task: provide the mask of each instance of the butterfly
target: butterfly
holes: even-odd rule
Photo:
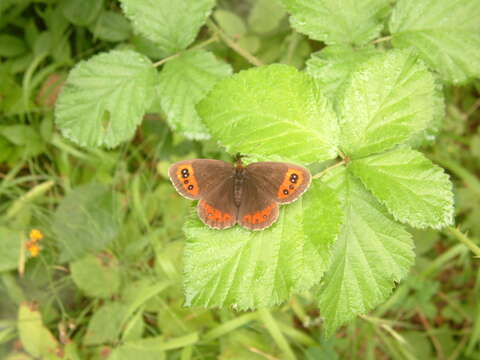
[[[311,173],[305,168],[295,164],[280,162],[258,162],[243,166],[240,155],[235,164],[219,160],[207,159],[197,159],[181,161],[173,164],[169,169],[169,176],[176,190],[187,199],[198,200],[197,211],[199,217],[208,227],[216,229],[226,229],[238,224],[245,228],[252,230],[262,230],[273,224],[279,216],[279,204],[286,204],[297,200],[309,187],[311,180]]]

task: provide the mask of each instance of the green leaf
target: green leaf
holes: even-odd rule
[[[387,0],[365,0],[361,1],[341,0],[281,0],[291,15],[290,22],[296,30],[307,35],[311,38],[317,40],[322,41],[328,44],[339,44],[343,43],[355,45],[362,45],[377,37],[380,33],[383,27],[381,22],[384,8],[389,5]]]
[[[120,271],[117,259],[108,254],[101,254],[96,256],[92,255],[88,255],[83,258],[71,263],[70,268],[73,281],[83,292],[89,296],[93,297],[108,298],[115,294],[118,290],[120,285]]]
[[[359,66],[350,78],[344,89],[343,99],[339,100],[338,108],[341,133],[341,148],[348,155],[352,157],[360,157],[387,150],[398,144],[406,142],[416,134],[426,129],[437,113],[438,91],[432,74],[408,52],[392,51],[372,58]]]
[[[103,11],[98,18],[94,25],[91,29],[95,36],[96,37],[102,40],[114,42],[118,42],[127,40],[131,34],[131,26],[129,21],[121,14],[117,13],[113,11]]]
[[[168,62],[160,73],[157,90],[161,103],[162,110],[166,113],[168,122],[172,128],[191,139],[207,139],[209,136],[208,132],[197,113],[195,106],[211,89],[219,80],[228,76],[233,72],[230,65],[216,59],[212,53],[201,50],[187,51],[178,57]]]
[[[213,17],[219,26],[226,34],[235,39],[237,39],[245,35],[247,31],[245,23],[242,18],[233,12],[221,9],[217,9],[213,14]]]
[[[84,345],[100,345],[109,342],[115,342],[121,331],[124,323],[124,315],[126,306],[117,302],[105,303],[101,308],[100,308],[94,312],[88,324],[88,327],[83,340]]]
[[[407,273],[414,260],[413,243],[411,236],[404,228],[393,220],[386,211],[362,185],[343,168],[335,171],[328,182],[338,193],[343,201],[345,213],[345,219],[338,239],[333,248],[333,260],[325,276],[319,295],[319,304],[322,315],[325,319],[326,333],[331,336],[336,328],[360,314],[364,314],[387,298],[391,292],[396,282],[400,281]]]
[[[19,308],[18,317],[18,330],[20,339],[25,350],[33,356],[37,358],[48,358],[56,353],[56,351],[59,346],[57,341],[46,327],[43,325],[41,315],[39,311],[35,309],[33,305],[28,303],[22,303]]]
[[[15,57],[20,55],[27,51],[27,47],[23,39],[18,37],[7,34],[0,34],[0,56],[7,57]]]
[[[0,226],[0,272],[16,269],[19,264],[19,259],[21,247],[25,236],[22,231],[16,231]]]
[[[174,53],[184,49],[194,41],[200,28],[205,22],[215,4],[215,0],[177,0],[173,3],[169,0],[121,0],[122,7],[128,18],[130,18],[136,31],[158,44],[159,48],[167,53]]]
[[[421,228],[429,227],[438,228],[453,224],[453,200],[452,185],[447,174],[440,167],[435,165],[420,153],[409,148],[400,148],[388,152],[352,161],[349,167],[353,173],[360,178],[362,182],[387,208],[392,215],[399,221]]]
[[[248,23],[251,30],[256,33],[261,34],[266,34],[271,32],[275,30],[279,25],[281,21],[284,17],[286,13],[281,4],[279,0],[258,0],[253,3],[252,8],[249,14],[248,19]]]
[[[390,31],[393,35],[392,42],[395,47],[403,48],[412,47],[416,48],[422,58],[434,69],[439,72],[443,79],[456,84],[464,82],[471,78],[480,77],[480,8],[478,0],[459,0],[455,1],[441,0],[399,0],[394,8],[389,25]]]
[[[136,128],[140,123],[146,110],[150,106],[154,93],[154,86],[157,73],[148,58],[132,51],[113,51],[94,56],[87,61],[80,62],[71,70],[56,104],[56,122],[64,136],[83,146],[102,146],[113,147],[133,136]]]
[[[314,78],[324,94],[328,95],[333,100],[337,98],[337,93],[342,86],[348,79],[352,72],[362,63],[374,56],[381,53],[373,47],[366,47],[359,49],[354,49],[347,45],[332,45],[324,48],[320,51],[312,54],[310,59],[307,62],[307,72]]]
[[[100,12],[103,6],[103,0],[64,0],[61,5],[64,16],[72,23],[79,26],[84,26],[88,25],[94,21]]]
[[[63,262],[82,257],[88,253],[102,250],[117,236],[119,229],[120,217],[119,212],[120,206],[119,199],[115,193],[110,189],[104,186],[94,183],[90,183],[76,188],[65,196],[60,203],[54,214],[52,228],[56,236],[61,252],[60,260]]]
[[[342,218],[334,192],[320,182],[315,182],[304,196],[293,204],[282,206],[279,219],[274,225],[262,231],[254,232],[246,230],[237,226],[229,230],[219,231],[210,229],[203,225],[194,214],[184,227],[188,240],[185,251],[185,288],[187,305],[210,307],[231,305],[238,309],[247,309],[273,306],[286,300],[293,292],[306,290],[319,281],[330,260],[330,246],[336,238]]]
[[[276,156],[293,161],[304,162],[320,161],[335,158],[337,151],[338,132],[336,116],[327,100],[321,95],[312,78],[290,66],[277,64],[246,70],[219,82],[207,96],[196,107],[213,137],[222,143],[231,154],[237,152],[262,157]]]

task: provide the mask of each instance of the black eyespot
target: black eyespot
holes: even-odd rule
[[[290,182],[295,183],[296,183],[297,179],[298,179],[298,175],[294,173],[292,175],[291,173]]]
[[[193,185],[189,185],[188,188],[188,190],[193,190],[194,186]]]
[[[185,168],[181,170],[181,173],[184,174],[188,174],[188,170],[189,169]]]
[[[189,176],[188,171],[187,173],[183,173],[182,176],[184,178],[188,178]]]
[[[184,184],[188,184],[189,182],[189,180],[184,180]]]
[[[292,190],[294,189],[294,186],[293,185],[289,185],[289,189]]]
[[[289,194],[289,191],[286,189],[284,189],[283,192],[286,196],[287,195]]]

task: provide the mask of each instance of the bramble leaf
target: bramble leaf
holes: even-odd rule
[[[56,104],[56,122],[64,136],[83,146],[102,146],[113,147],[133,136],[153,98],[155,81],[157,73],[148,58],[133,51],[113,51],[94,56],[87,61],[80,62],[71,70]]]
[[[108,298],[115,294],[118,290],[120,285],[120,271],[118,261],[113,256],[100,254],[96,256],[90,254],[70,264],[70,268],[73,281],[88,296],[104,298]]]
[[[285,65],[270,65],[243,71],[219,82],[207,96],[198,104],[197,109],[213,137],[222,143],[230,153],[238,152],[259,157],[278,156],[286,160],[305,162],[321,161],[336,158],[338,133],[336,116],[327,99],[322,96],[312,78],[306,74],[298,71],[293,67]]]
[[[169,0],[121,0],[122,7],[128,18],[130,18],[136,31],[157,44],[161,50],[168,54],[174,53],[184,49],[193,42],[200,28],[205,22],[215,4],[215,0],[176,0],[173,2]]]
[[[315,182],[304,196],[292,204],[281,207],[279,220],[269,228],[262,231],[251,232],[237,226],[231,229],[221,231],[209,229],[198,220],[196,214],[187,222],[184,228],[188,240],[185,251],[185,288],[187,305],[211,307],[232,305],[239,309],[248,309],[276,305],[287,299],[295,291],[306,290],[319,281],[329,262],[330,256],[330,246],[334,241],[339,230],[342,215],[337,202],[335,193],[321,182]]]
[[[480,8],[478,0],[461,0],[457,1],[439,0],[401,0],[396,3],[389,24],[390,31],[393,35],[392,42],[395,47],[402,48],[413,47],[417,49],[421,58],[440,74],[444,80],[456,84],[464,82],[470,78],[480,77]]]
[[[205,139],[209,137],[208,132],[201,120],[196,111],[195,106],[211,89],[219,80],[230,75],[232,72],[230,65],[216,59],[212,53],[201,50],[187,52],[168,62],[160,73],[157,90],[162,109],[167,114],[167,120],[171,127],[191,139]]]
[[[326,333],[330,335],[341,325],[352,319],[357,315],[365,313],[386,299],[390,294],[396,282],[400,281],[407,273],[414,260],[413,243],[411,236],[403,227],[392,219],[381,204],[365,189],[361,183],[350,174],[348,170],[342,168],[333,172],[328,182],[338,193],[343,203],[345,215],[344,222],[338,238],[333,247],[332,262],[324,277],[323,282],[319,295],[319,304],[322,314],[325,318]]]
[[[114,342],[122,331],[122,325],[124,325],[125,317],[127,306],[118,302],[110,302],[105,304],[95,311],[89,321],[87,330],[83,339],[84,345],[100,345],[109,342]]]
[[[352,157],[360,157],[387,150],[398,144],[404,143],[427,127],[433,120],[437,112],[436,108],[438,92],[433,75],[408,52],[392,51],[374,57],[360,65],[352,75],[344,88],[343,99],[339,100],[338,109],[341,132],[341,148],[348,155]]]
[[[388,6],[388,1],[384,0],[365,0],[361,1],[343,0],[282,0],[283,4],[292,15],[290,19],[291,25],[298,31],[307,35],[313,39],[323,41],[328,44],[342,44],[363,45],[379,35],[383,27],[381,22],[384,9]]]
[[[307,63],[307,71],[315,80],[324,93],[333,100],[337,98],[337,93],[342,86],[351,74],[359,65],[372,57],[382,53],[373,47],[365,47],[358,49],[354,49],[347,45],[332,45],[324,48],[320,51],[313,53]]]
[[[452,185],[447,174],[439,166],[435,165],[420,153],[409,148],[400,148],[388,152],[352,161],[349,168],[374,195],[378,199],[386,206],[391,214],[399,221],[421,228],[429,227],[438,228],[453,224],[453,200]]]

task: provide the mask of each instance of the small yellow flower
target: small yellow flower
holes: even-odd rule
[[[29,252],[32,257],[37,257],[39,254],[41,249],[39,245],[33,239],[31,240],[26,242],[25,244],[26,248]]]
[[[30,240],[34,242],[36,242],[40,240],[44,237],[41,231],[37,229],[32,229],[30,233]]]

